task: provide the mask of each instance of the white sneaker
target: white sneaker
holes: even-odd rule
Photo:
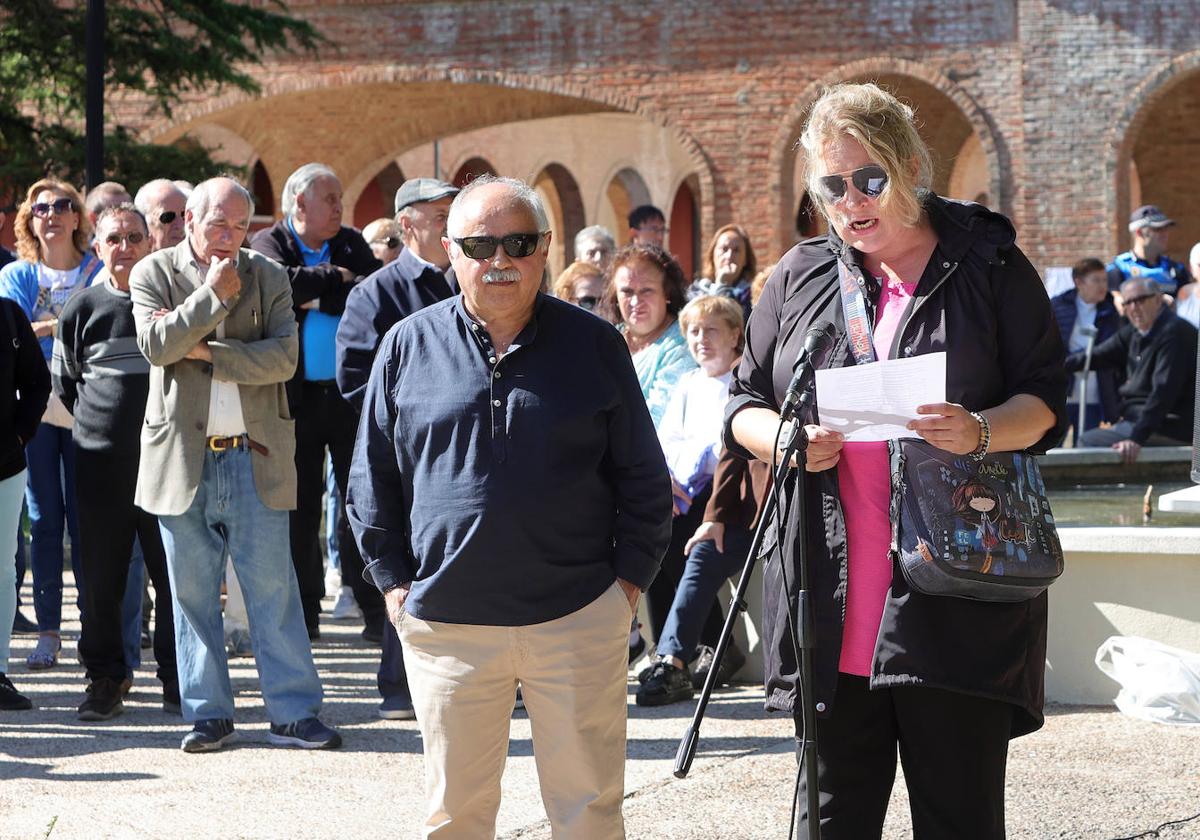
[[[343,620],[361,618],[361,611],[354,598],[352,590],[349,586],[342,586],[339,592],[337,599],[331,613],[332,620]]]
[[[324,583],[325,597],[334,597],[338,595],[342,587],[342,582],[340,570],[330,566],[326,571],[324,579]]]

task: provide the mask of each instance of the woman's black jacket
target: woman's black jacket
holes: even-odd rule
[[[1038,397],[1056,414],[1057,423],[1031,451],[1042,452],[1060,438],[1066,426],[1064,351],[1044,287],[1036,270],[1014,243],[1014,229],[1008,219],[981,206],[925,194],[922,205],[939,240],[891,348],[876,348],[879,356],[893,358],[947,351],[946,399],[975,411],[991,408],[1022,392]],[[1014,715],[1013,738],[1042,726],[1047,622],[1047,595],[1012,605],[913,593],[895,566],[872,662],[871,688],[924,685],[1008,701],[1024,712]],[[845,331],[836,260],[861,261],[861,257],[832,234],[799,243],[781,259],[748,323],[746,351],[732,385],[726,415],[725,444],[749,456],[730,433],[730,419],[741,409],[755,405],[778,410],[808,329],[827,320],[839,333],[826,367],[854,365]],[[834,704],[847,590],[847,536],[835,469],[808,475],[805,503],[815,638],[814,697],[819,715],[829,715]],[[785,619],[788,609],[796,616],[794,597],[783,598],[777,551],[764,564],[764,638],[767,709],[795,712],[797,666]],[[794,594],[798,560],[794,526],[782,552],[790,588]],[[867,290],[872,322],[878,289]],[[794,521],[796,499],[783,502]],[[767,546],[778,542],[769,532]]]
[[[20,306],[12,300],[0,298],[0,480],[8,479],[26,467],[24,446],[34,435],[47,404],[51,386],[49,370],[31,325]]]

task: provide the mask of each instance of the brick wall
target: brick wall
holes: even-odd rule
[[[878,77],[915,104],[939,163],[936,182],[944,185],[958,149],[971,131],[981,142],[993,205],[1014,217],[1024,247],[1038,266],[1068,264],[1081,254],[1112,255],[1126,244],[1129,160],[1137,160],[1145,200],[1159,204],[1181,222],[1173,248],[1179,258],[1200,235],[1200,168],[1193,164],[1200,137],[1200,61],[1195,35],[1200,19],[1194,0],[1020,0],[784,2],[780,0],[664,0],[641,4],[587,1],[387,2],[380,0],[292,0],[289,8],[317,24],[337,45],[314,57],[292,56],[270,62],[260,75],[265,95],[196,97],[169,123],[145,119],[137,101],[114,103],[120,118],[167,142],[196,125],[216,122],[249,141],[278,185],[297,164],[316,158],[334,164],[358,193],[390,159],[437,137],[514,120],[615,110],[640,114],[669,132],[692,162],[702,243],[718,225],[735,220],[747,226],[767,262],[795,240],[794,144],[804,112],[824,82]]]

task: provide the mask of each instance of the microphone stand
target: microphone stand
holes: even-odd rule
[[[748,609],[745,598],[769,521],[775,518],[779,502],[777,490],[792,472],[796,472],[795,491],[799,500],[798,543],[799,588],[795,593],[795,612],[785,569],[781,579],[788,608],[788,625],[794,648],[798,652],[799,681],[798,702],[801,707],[802,734],[799,751],[806,781],[807,805],[807,837],[811,840],[820,840],[820,830],[815,707],[812,694],[814,637],[809,592],[805,490],[805,455],[809,439],[800,422],[792,423],[792,429],[772,481],[720,636],[714,651],[712,662],[692,719],[678,747],[674,767],[674,777],[682,779],[689,773],[698,745],[700,727],[717,681],[720,664],[730,642],[737,618]],[[812,401],[811,383],[803,392],[793,416],[804,418]],[[789,837],[797,830],[800,815],[795,801],[798,790],[794,792],[793,809],[795,820],[790,828]],[[779,532],[777,541],[782,565],[786,532]],[[794,454],[799,465],[794,468],[789,465]],[[793,616],[799,619],[798,632]],[[781,423],[790,418],[781,416]]]

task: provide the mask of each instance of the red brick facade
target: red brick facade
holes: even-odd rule
[[[123,103],[115,118],[144,126],[147,135],[168,143],[197,125],[216,122],[251,145],[278,190],[290,170],[309,159],[322,159],[340,171],[354,197],[399,153],[433,139],[502,122],[601,111],[632,111],[664,127],[688,154],[702,242],[720,225],[735,220],[749,229],[765,261],[776,257],[796,239],[795,142],[806,109],[825,83],[877,78],[915,105],[936,158],[935,187],[945,188],[955,156],[972,133],[984,152],[988,202],[1015,218],[1024,249],[1039,266],[1068,264],[1083,254],[1109,258],[1127,245],[1131,161],[1136,164],[1142,199],[1158,204],[1180,222],[1171,250],[1180,259],[1200,234],[1200,8],[1194,0],[1012,0],[795,2],[739,0],[629,2],[501,0],[494,2],[384,2],[380,0],[290,0],[291,12],[308,18],[337,44],[317,56],[272,60],[261,74],[263,96],[202,96],[178,109],[172,121],[144,122],[136,102]]]

